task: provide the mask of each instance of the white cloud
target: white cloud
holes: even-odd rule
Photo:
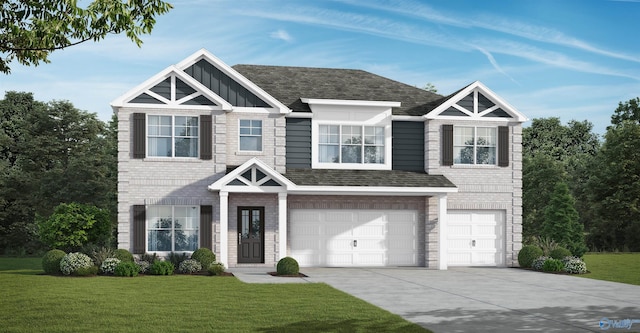
[[[271,38],[278,39],[288,42],[292,42],[294,40],[293,39],[288,32],[282,29],[279,29],[279,30],[272,32],[270,35]]]

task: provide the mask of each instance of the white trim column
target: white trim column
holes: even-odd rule
[[[438,196],[438,213],[439,235],[439,251],[438,270],[447,270],[448,266],[448,251],[447,232],[448,226],[447,219],[448,221],[447,208],[447,195],[446,194]]]
[[[279,245],[279,251],[278,260],[283,258],[287,256],[287,201],[287,192],[279,192],[278,195],[278,223]]]
[[[223,263],[227,267],[229,267],[228,256],[228,235],[229,225],[228,221],[229,217],[228,210],[228,192],[221,191],[219,192],[220,214],[220,258],[217,259],[217,262]]]

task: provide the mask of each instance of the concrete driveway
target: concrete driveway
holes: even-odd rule
[[[640,331],[640,286],[636,286],[563,275],[555,275],[510,268],[453,268],[446,271],[438,271],[413,268],[302,268],[302,272],[308,275],[307,282],[323,282],[432,330],[438,332],[617,332]],[[614,328],[615,321],[627,320],[632,324],[631,330]],[[612,321],[604,321],[599,327],[604,317]]]

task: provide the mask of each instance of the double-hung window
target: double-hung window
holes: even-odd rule
[[[167,116],[149,115],[147,125],[147,156],[156,157],[198,157],[199,127],[199,118],[191,116]]]
[[[497,131],[495,127],[454,127],[453,132],[453,148],[454,164],[496,165],[496,153]]]
[[[147,251],[169,252],[176,251],[195,251],[199,245],[198,233],[200,222],[200,210],[198,206],[149,206],[147,209]]]
[[[239,126],[239,151],[262,151],[262,120],[251,120],[241,119]]]
[[[385,129],[381,126],[363,126],[341,125],[319,125],[318,148],[318,162],[323,163],[385,164]]]

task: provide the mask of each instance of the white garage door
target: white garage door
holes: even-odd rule
[[[504,211],[490,211],[448,210],[448,232],[447,236],[448,242],[448,266],[503,266],[505,258],[504,232],[505,224],[505,215]]]
[[[351,266],[418,266],[417,258],[418,252],[417,227],[418,213],[414,211],[345,210],[298,209],[290,211],[289,235],[290,255],[296,259],[301,266],[336,266],[340,267]]]

